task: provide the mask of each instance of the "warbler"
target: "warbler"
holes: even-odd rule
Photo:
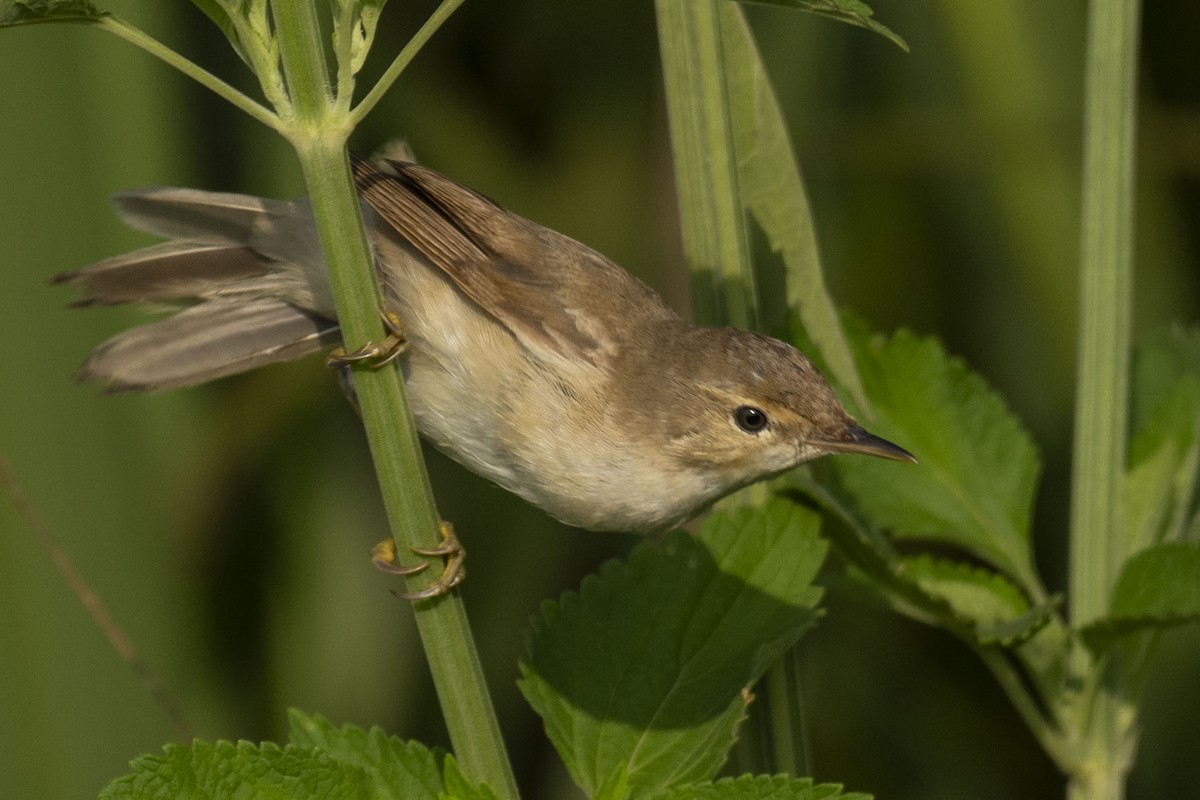
[[[847,413],[817,368],[793,346],[753,331],[693,325],[670,308],[654,291],[607,258],[566,236],[506,211],[488,198],[426,167],[397,160],[353,160],[353,171],[370,237],[385,311],[402,343],[394,351],[419,433],[452,458],[570,525],[592,530],[656,532],[686,521],[725,494],[818,457],[838,453],[859,453],[902,461],[916,461],[905,449],[867,432]],[[299,358],[342,343],[331,286],[308,204],[178,188],[152,188],[117,195],[113,201],[124,222],[167,241],[56,277],[77,289],[81,306],[133,303],[179,307],[175,314],[118,334],[95,349],[78,374],[116,391],[142,391],[191,386],[272,363]],[[370,347],[334,356],[339,365],[381,352]]]

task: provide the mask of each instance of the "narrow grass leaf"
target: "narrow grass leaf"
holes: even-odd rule
[[[797,313],[809,339],[819,348],[832,380],[846,389],[869,419],[869,406],[835,305],[825,285],[813,219],[802,177],[790,143],[783,115],[751,32],[739,6],[725,6],[721,25],[725,71],[742,203],[762,229],[772,249],[781,256],[785,269],[787,306]]]
[[[817,535],[818,517],[808,509],[777,499],[761,508],[742,507],[711,515],[695,538],[678,531],[661,544],[647,542],[637,547],[626,562],[611,562],[575,592],[545,606],[531,633],[528,652],[521,665],[521,688],[539,715],[572,776],[588,795],[626,780],[629,798],[643,797],[678,783],[711,779],[725,759],[750,697],[745,691],[783,650],[791,646],[815,620],[819,590],[810,585],[828,549]]]

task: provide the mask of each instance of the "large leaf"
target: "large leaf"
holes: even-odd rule
[[[1095,652],[1103,652],[1122,637],[1134,633],[1200,621],[1200,542],[1166,542],[1150,548],[1132,557],[1125,565],[1114,589],[1109,616],[1086,626],[1082,632],[1085,641]]]
[[[1033,565],[1029,537],[1029,523],[1040,462],[1032,440],[998,395],[960,360],[949,357],[937,342],[902,331],[890,338],[869,334],[859,323],[851,323],[848,332],[868,397],[874,406],[873,431],[902,445],[920,460],[918,466],[856,456],[836,456],[814,463],[813,471],[852,518],[897,537],[931,541],[967,551],[1012,578],[1029,597],[1040,598],[1044,595]]]
[[[792,645],[814,621],[820,592],[810,585],[828,549],[817,535],[818,517],[806,509],[778,499],[761,509],[740,508],[711,515],[695,538],[678,531],[661,544],[646,542],[634,550],[627,562],[612,562],[558,602],[545,605],[531,635],[528,654],[521,664],[523,692],[544,721],[549,736],[576,782],[592,797],[602,788],[623,784],[630,798],[642,797],[672,785],[711,778],[724,761],[748,701],[745,691],[781,652]]]
[[[101,10],[88,0],[0,0],[0,27],[27,24],[55,22],[93,22],[112,15],[108,12]]]

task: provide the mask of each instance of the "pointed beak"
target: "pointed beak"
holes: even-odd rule
[[[891,460],[918,463],[917,459],[908,451],[889,441],[870,433],[855,423],[846,429],[845,438],[837,440],[817,440],[812,443],[831,453],[856,453],[874,456]]]

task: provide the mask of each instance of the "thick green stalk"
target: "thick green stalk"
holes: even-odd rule
[[[1092,0],[1089,19],[1085,98],[1080,280],[1079,358],[1074,441],[1070,569],[1070,616],[1076,627],[1105,614],[1116,578],[1126,557],[1122,528],[1122,477],[1125,464],[1131,308],[1137,44],[1140,0]],[[1133,751],[1133,704],[1112,662],[1096,664],[1081,652],[1076,668],[1088,676],[1093,689],[1082,712],[1078,734],[1085,755],[1082,768],[1070,778],[1069,796],[1077,800],[1120,800]]]
[[[382,340],[381,305],[371,255],[350,170],[345,140],[350,128],[345,116],[330,119],[333,101],[312,0],[282,0],[273,4],[282,62],[296,117],[288,121],[288,135],[299,156],[331,279],[344,339],[351,350],[363,342]],[[518,793],[460,598],[455,594],[414,604],[415,616],[456,757],[470,778],[490,784],[503,798],[516,798]],[[392,533],[402,558],[413,548],[438,545],[438,518],[422,458],[418,438],[397,368],[355,370],[355,386]],[[409,589],[420,590],[438,576],[436,568],[409,579]]]

